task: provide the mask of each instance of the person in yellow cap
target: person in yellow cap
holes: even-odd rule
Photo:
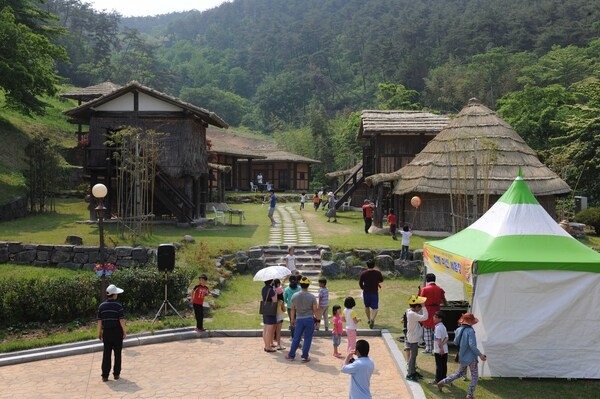
[[[408,299],[409,308],[406,312],[407,326],[407,330],[405,344],[409,350],[408,373],[406,379],[412,381],[416,381],[423,376],[416,372],[416,360],[419,348],[418,344],[422,337],[423,333],[423,329],[420,322],[427,320],[429,315],[426,307],[423,306],[427,298],[415,295],[413,295]]]
[[[302,348],[301,360],[305,363],[310,361],[309,353],[314,333],[314,326],[316,322],[320,323],[318,303],[316,298],[313,294],[308,292],[311,281],[306,277],[302,277],[299,282],[302,291],[295,293],[292,297],[292,305],[290,317],[290,322],[294,329],[294,335],[291,347],[289,352],[284,358],[291,361],[295,359],[296,353],[302,337],[304,340]]]

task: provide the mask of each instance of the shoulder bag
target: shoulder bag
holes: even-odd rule
[[[259,315],[260,314],[264,316],[276,316],[277,310],[277,302],[267,301],[267,298],[262,298],[264,299],[260,301],[259,311]],[[267,294],[267,296],[270,291],[270,289]]]

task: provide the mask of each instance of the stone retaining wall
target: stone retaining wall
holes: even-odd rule
[[[91,246],[31,244],[17,242],[0,242],[0,264],[5,263],[21,264],[26,265],[62,267],[72,269],[92,270],[95,264],[101,259],[99,247]],[[157,250],[140,247],[132,247],[120,246],[113,248],[105,248],[105,254],[104,258],[106,262],[113,263],[120,267],[142,267],[153,265]]]

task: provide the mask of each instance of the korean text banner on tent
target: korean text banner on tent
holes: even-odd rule
[[[453,277],[463,283],[463,295],[467,298],[472,298],[473,284],[473,277],[472,272],[473,264],[473,260],[439,249],[427,244],[424,245],[423,260],[427,270],[432,269],[444,273]]]
[[[473,260],[433,247],[429,245],[425,244],[424,247],[423,257],[425,265],[429,268],[448,274],[461,281],[472,286],[473,282],[472,268],[473,266]]]

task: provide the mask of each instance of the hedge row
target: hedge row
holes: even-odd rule
[[[101,298],[100,286],[101,278],[91,273],[87,275],[80,275],[70,278],[52,278],[34,279],[12,278],[0,280],[0,323],[5,326],[17,323],[42,322],[67,322],[80,319],[86,320],[95,317]],[[179,271],[166,274],[155,270],[137,269],[121,269],[107,277],[108,284],[114,284],[124,289],[124,293],[118,296],[128,315],[144,315],[158,311],[164,301],[165,279],[167,282],[168,300],[176,308],[182,308],[186,299],[188,287],[194,276],[191,272]]]

